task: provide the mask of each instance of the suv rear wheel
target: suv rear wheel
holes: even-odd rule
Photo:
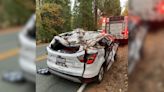
[[[99,73],[97,77],[97,83],[101,83],[102,79],[103,81],[104,75],[104,71],[105,73],[104,69],[103,64],[100,69]]]

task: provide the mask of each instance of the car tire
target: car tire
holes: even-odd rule
[[[97,76],[97,83],[101,83],[104,77],[104,71],[105,73],[104,69],[103,65],[102,65],[99,72]]]
[[[116,52],[114,56],[114,61],[117,61],[118,56]]]

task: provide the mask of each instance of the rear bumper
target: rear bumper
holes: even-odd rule
[[[35,63],[29,60],[22,58],[20,58],[19,61],[19,63],[23,73],[23,75],[25,78],[26,79],[30,81],[35,83],[36,78],[35,74],[36,76],[36,67]]]
[[[36,73],[36,67],[35,62],[31,60],[31,61],[23,58],[19,58],[19,63],[22,70],[26,72],[32,74],[30,75],[35,75]]]
[[[49,70],[51,73],[61,77],[75,82],[82,83],[88,83],[92,82],[96,80],[96,77],[90,78],[84,78],[81,76],[75,76],[67,74],[62,73],[50,68],[49,69]]]
[[[67,68],[61,67],[57,65],[53,62],[47,61],[47,66],[51,69],[64,74],[73,76],[85,78],[89,78],[89,79],[94,77],[98,75],[99,70],[101,66],[93,65],[94,64],[87,66],[86,66],[85,73],[83,68]],[[93,67],[98,66],[95,68]]]

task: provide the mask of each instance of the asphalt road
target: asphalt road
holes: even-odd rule
[[[36,82],[37,86],[35,86],[35,83],[28,82],[28,81],[21,83],[13,83],[7,82],[2,79],[3,74],[8,71],[13,70],[21,70],[21,69],[18,62],[19,56],[19,42],[18,37],[19,31],[15,31],[17,32],[10,32],[3,34],[2,32],[0,35],[0,92],[35,92],[35,90],[38,92],[76,92],[80,88],[81,84],[72,82],[72,81],[67,80],[54,75],[45,76],[41,75],[37,75],[36,78]],[[37,47],[37,57],[36,61],[37,68],[42,68],[46,67],[46,46],[48,45],[40,45],[38,46]]]
[[[10,83],[3,80],[2,81],[2,76],[6,71],[13,70],[21,70],[18,63],[19,53],[19,46],[18,35],[19,31],[13,31],[15,32],[10,32],[3,34],[2,32],[0,35],[0,92],[35,92],[35,84],[30,82],[16,83]]]
[[[41,75],[37,74],[36,77],[36,85],[35,87],[35,83],[28,82],[18,83],[10,83],[3,80],[2,79],[2,74],[9,70],[21,70],[19,64],[18,65],[19,53],[19,46],[18,33],[20,32],[10,32],[6,34],[0,34],[0,92],[38,92],[76,92],[80,89],[78,88],[82,88],[82,84],[73,82],[62,78],[55,75]],[[47,44],[43,44],[45,45],[38,45],[36,51],[37,51],[37,55],[36,62],[37,69],[42,68],[46,68],[46,56],[47,58],[46,52],[47,54],[46,48]],[[91,88],[88,86],[87,86],[87,88]]]
[[[78,92],[76,91],[80,88],[81,84],[80,83],[76,83],[62,78],[55,75],[41,75],[37,74],[36,79],[36,92]],[[39,48],[37,46],[37,55],[38,57],[36,62],[37,68],[37,69],[41,68],[45,68],[47,67],[46,64],[46,46],[46,45]]]

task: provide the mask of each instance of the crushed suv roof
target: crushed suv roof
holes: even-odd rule
[[[52,45],[54,45],[57,46],[55,45],[60,44],[66,47],[67,47],[71,48],[69,47],[80,49],[78,50],[82,50],[90,48],[104,48],[102,44],[101,46],[100,43],[104,43],[111,44],[112,41],[109,38],[108,40],[108,35],[104,35],[99,32],[95,31],[85,31],[82,29],[75,29],[74,31],[60,34],[60,35],[54,37],[54,39],[52,43]],[[55,46],[56,50],[58,50],[60,49],[57,49]],[[53,46],[52,47],[51,45],[52,49],[53,47]]]

